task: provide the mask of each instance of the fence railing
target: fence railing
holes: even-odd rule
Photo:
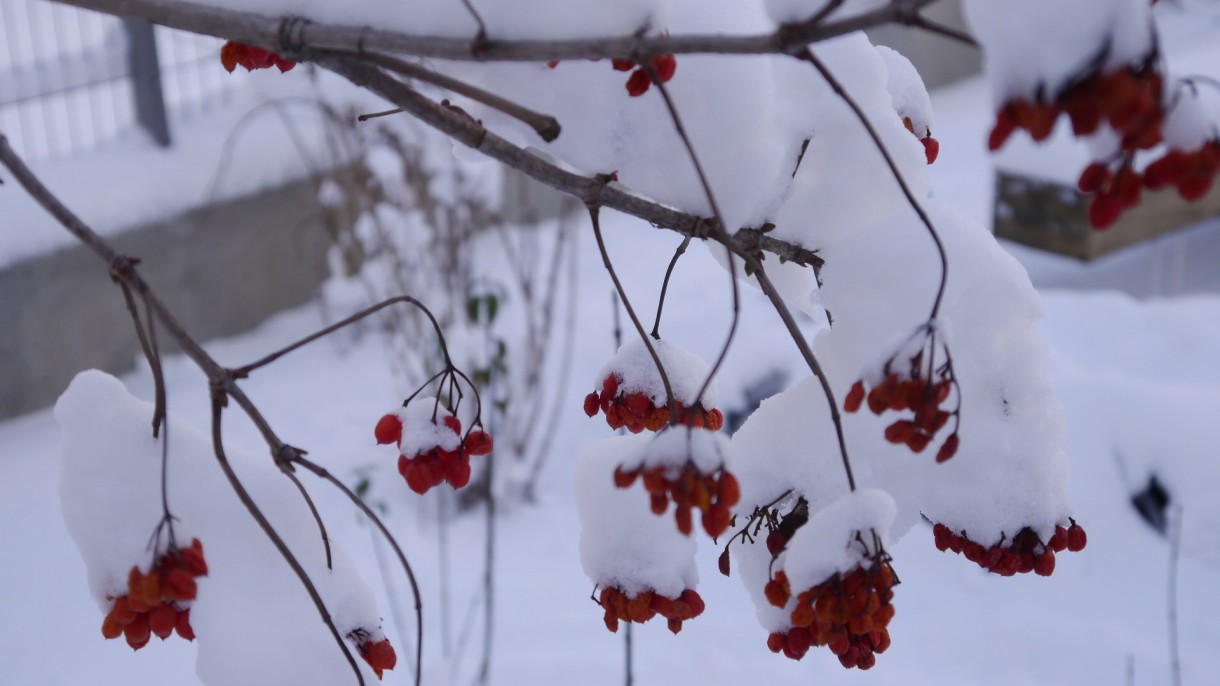
[[[18,151],[32,160],[68,156],[100,147],[141,129],[160,145],[169,145],[173,126],[229,102],[236,86],[218,66],[219,40],[147,25],[40,0],[0,0],[0,128]]]

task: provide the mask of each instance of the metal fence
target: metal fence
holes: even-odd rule
[[[160,145],[169,145],[173,126],[221,106],[230,100],[237,85],[220,67],[218,57],[221,40],[163,28],[39,0],[0,0],[0,128],[17,150],[32,160],[68,156],[99,147],[142,130]]]

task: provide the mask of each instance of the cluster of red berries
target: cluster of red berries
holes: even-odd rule
[[[397,468],[411,490],[421,495],[446,481],[457,490],[467,485],[471,476],[470,456],[482,456],[490,454],[494,445],[491,436],[482,430],[471,430],[458,444],[455,450],[446,450],[437,445],[410,455],[400,454]],[[403,420],[397,415],[391,413],[383,416],[376,425],[374,433],[379,445],[395,443],[402,449]],[[452,415],[445,415],[441,424],[454,435],[460,437],[462,429],[460,420]]]
[[[614,58],[611,62],[614,69],[622,72],[633,71],[626,84],[626,88],[630,97],[639,97],[648,91],[652,84],[652,77],[646,68],[631,60]],[[676,58],[672,54],[654,56],[648,59],[652,68],[660,82],[666,83],[672,79],[676,71]],[[560,63],[557,59],[547,62],[548,67],[553,69]]]
[[[1220,168],[1220,140],[1213,139],[1191,153],[1171,148],[1163,156],[1149,164],[1141,174],[1133,168],[1130,158],[1124,158],[1117,172],[1112,171],[1110,165],[1102,162],[1092,162],[1079,177],[1078,188],[1082,193],[1096,194],[1089,207],[1089,221],[1096,228],[1106,228],[1115,223],[1123,211],[1137,204],[1141,196],[1141,188],[1160,190],[1171,186],[1175,187],[1181,197],[1189,201],[1199,200],[1210,190]]]
[[[970,540],[964,531],[958,535],[939,522],[933,526],[936,547],[942,552],[948,550],[961,554],[984,569],[1005,576],[1011,576],[1032,571],[1041,576],[1050,576],[1055,568],[1055,553],[1065,550],[1076,552],[1083,550],[1087,543],[1087,536],[1083,528],[1072,519],[1069,529],[1058,525],[1049,541],[1043,543],[1032,529],[1024,527],[1005,545],[1006,537],[1002,536],[1000,541],[988,548]]]
[[[195,538],[187,549],[172,549],[161,556],[148,573],[142,573],[138,566],[134,566],[128,576],[128,594],[113,598],[113,606],[102,622],[102,634],[107,639],[116,639],[122,634],[131,648],[138,650],[146,645],[153,634],[165,641],[175,630],[183,638],[191,642],[195,636],[189,620],[190,608],[184,605],[196,598],[197,590],[196,578],[208,574],[200,541]]]
[[[887,373],[882,382],[867,392],[863,381],[858,381],[853,385],[844,402],[844,409],[850,413],[857,412],[867,399],[868,408],[878,416],[887,411],[914,411],[914,418],[896,420],[885,429],[885,439],[891,443],[905,445],[915,453],[923,452],[941,429],[947,425],[950,419],[960,417],[960,408],[950,411],[941,408],[949,398],[955,382],[950,367],[943,367],[938,371],[936,381],[922,376],[919,364],[914,364],[908,377],[892,372]],[[939,448],[936,457],[938,463],[947,461],[956,454],[960,441],[958,433],[959,418],[953,431]]]
[[[1104,122],[1120,137],[1120,151],[1111,162],[1093,162],[1082,173],[1078,186],[1083,193],[1095,194],[1088,211],[1088,219],[1093,228],[1104,229],[1114,224],[1125,210],[1139,204],[1142,186],[1156,189],[1175,184],[1185,199],[1198,199],[1207,191],[1217,171],[1213,153],[1202,153],[1196,161],[1180,151],[1172,151],[1160,160],[1151,180],[1134,170],[1132,160],[1136,152],[1151,149],[1162,143],[1167,110],[1164,104],[1165,81],[1163,75],[1155,68],[1155,53],[1138,66],[1124,67],[1107,74],[1096,71],[1076,80],[1051,102],[1020,100],[1009,102],[999,113],[989,140],[991,150],[997,150],[1016,129],[1026,129],[1035,141],[1047,139],[1061,113],[1069,116],[1075,136],[1091,136]]]
[[[891,602],[896,579],[888,563],[880,559],[867,568],[857,567],[846,576],[836,573],[825,581],[799,594],[796,606],[789,617],[793,627],[784,632],[775,632],[768,636],[768,647],[775,653],[782,652],[791,659],[800,660],[812,646],[827,646],[845,668],[869,669],[875,665],[876,654],[884,653],[891,643],[887,628],[895,613]],[[771,604],[781,608],[788,604],[791,593],[786,575],[781,571],[766,586],[766,596]]]
[[[694,589],[686,589],[676,598],[670,598],[653,591],[645,591],[633,597],[629,596],[622,590],[611,587],[602,588],[599,602],[605,612],[604,619],[606,627],[612,632],[617,632],[620,621],[626,622],[643,623],[658,615],[667,618],[669,630],[675,634],[680,632],[683,622],[697,617],[702,614],[705,608],[704,601]]]
[[[642,66],[637,67],[634,61],[622,59],[614,59],[611,64],[616,71],[632,71],[626,84],[626,88],[630,96],[637,97],[648,91],[652,83],[652,78],[648,70]],[[658,55],[650,58],[651,66],[660,82],[665,83],[671,80],[676,70],[676,58],[672,55]]]
[[[229,73],[233,72],[237,66],[243,66],[249,71],[276,67],[282,72],[287,72],[296,66],[296,62],[282,58],[276,54],[259,47],[228,41],[222,46],[220,54],[222,65]]]
[[[939,141],[931,136],[930,130],[925,130],[925,134],[922,136],[915,132],[913,123],[910,117],[904,117],[903,122],[906,129],[917,137],[923,145],[928,165],[935,163],[939,154]]]
[[[1035,141],[1045,140],[1051,133],[1060,114],[1068,114],[1075,136],[1086,136],[1095,133],[1104,121],[1122,138],[1122,149],[1130,151],[1153,148],[1161,141],[1161,131],[1165,116],[1162,101],[1164,82],[1162,75],[1154,68],[1151,57],[1143,66],[1121,68],[1108,74],[1095,72],[1075,81],[1051,101],[1017,99],[1009,102],[999,113],[989,138],[989,148],[994,151],[1002,147],[1012,133],[1019,129],[1025,129]]]
[[[731,518],[731,509],[740,501],[740,488],[736,478],[723,468],[713,473],[702,473],[689,461],[673,478],[667,476],[667,467],[656,467],[647,469],[627,470],[616,468],[614,475],[615,485],[619,488],[629,488],[642,473],[645,490],[650,494],[651,508],[654,514],[661,515],[667,511],[671,499],[675,505],[675,517],[679,531],[688,536],[693,530],[692,507],[702,510],[701,522],[704,529],[714,540],[728,529]]]
[[[670,424],[672,418],[668,405],[655,406],[647,394],[620,392],[621,378],[615,373],[611,373],[603,381],[601,391],[588,394],[584,400],[584,410],[587,416],[593,417],[600,411],[604,413],[608,425],[613,429],[626,428],[632,433],[639,433],[644,430],[659,431]],[[705,410],[701,403],[687,408],[681,401],[674,401],[678,424],[718,431],[723,427],[724,417],[719,409]]]
[[[396,652],[387,638],[379,641],[373,641],[370,632],[359,627],[348,634],[348,638],[355,642],[359,654],[373,670],[377,677],[381,680],[384,671],[393,670],[397,662]]]

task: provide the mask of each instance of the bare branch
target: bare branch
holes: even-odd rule
[[[374,92],[460,143],[464,144],[555,189],[571,195],[584,202],[619,211],[688,236],[703,236],[711,220],[686,213],[634,194],[621,185],[609,183],[602,177],[581,175],[567,170],[498,136],[474,120],[431,101],[409,87],[372,66],[355,59],[323,54],[314,59],[317,63]],[[741,229],[726,240],[735,253],[741,256],[747,252],[767,251],[787,261],[818,269],[823,261],[815,253],[798,245],[772,238],[755,229]]]
[[[223,447],[223,440],[221,426],[225,398],[223,390],[217,385],[212,386],[212,439],[216,458],[235,493],[269,539],[275,546],[305,588],[323,621],[339,646],[356,676],[359,686],[365,686],[363,675],[344,639],[337,629],[323,600],[308,574],[246,490],[229,463]]]
[[[347,496],[374,524],[393,549],[409,580],[415,601],[414,607],[417,617],[417,639],[415,669],[415,684],[419,686],[422,682],[422,639],[423,635],[422,616],[422,601],[417,581],[412,568],[396,539],[373,510],[360,497],[323,467],[307,459],[298,453],[291,458],[293,463],[302,467],[328,482]]]
[[[362,59],[404,76],[431,84],[463,96],[492,108],[529,126],[546,142],[551,142],[560,135],[561,127],[559,123],[553,116],[540,113],[513,102],[505,98],[449,76],[430,70],[420,65],[388,55],[376,53],[349,53],[348,56]]]
[[[915,26],[921,10],[936,0],[892,0],[879,8],[840,20],[828,21],[819,16],[781,26],[773,32],[747,35],[703,34],[652,36],[633,35],[571,40],[504,40],[418,35],[372,27],[315,23],[300,17],[274,17],[251,12],[222,9],[189,2],[158,0],[57,0],[62,3],[124,17],[138,18],[173,28],[219,37],[262,47],[293,59],[306,49],[327,49],[359,52],[371,51],[464,61],[511,61],[544,62],[549,60],[627,58],[639,61],[653,55],[703,53],[730,54],[799,54],[809,44],[890,23]]]
[[[840,99],[849,107],[864,128],[882,157],[905,198],[926,228],[936,247],[941,264],[941,277],[929,319],[933,321],[937,317],[945,292],[948,274],[948,260],[943,242],[922,205],[918,202],[893,158],[881,139],[877,131],[860,106],[825,65],[812,51],[806,50],[800,57],[815,68]]]

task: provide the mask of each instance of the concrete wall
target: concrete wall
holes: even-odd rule
[[[208,207],[171,219],[127,231],[114,239],[114,247],[125,254],[141,258],[140,272],[174,310],[186,328],[201,340],[231,335],[251,329],[270,314],[307,302],[327,274],[326,250],[332,241],[320,217],[313,182],[301,181],[283,187]],[[0,270],[0,419],[50,405],[79,370],[96,367],[116,374],[132,369],[139,345],[119,288],[110,281],[105,264],[82,247],[73,247]],[[162,350],[174,349],[162,337]]]

